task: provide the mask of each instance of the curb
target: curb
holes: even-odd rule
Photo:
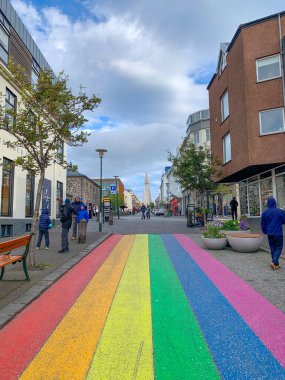
[[[12,302],[8,305],[4,307],[0,310],[0,328],[3,327],[32,302],[37,298],[60,278],[92,251],[93,249],[97,247],[110,237],[113,233],[106,233],[106,234],[80,252],[74,257],[73,257],[55,270],[55,271],[49,274],[29,289],[22,295],[18,297]]]

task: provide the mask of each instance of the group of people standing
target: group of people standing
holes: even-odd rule
[[[145,206],[143,202],[140,210],[142,214],[141,219],[150,219],[150,217],[151,209],[149,205]]]
[[[78,237],[78,243],[85,243],[86,239],[86,235],[87,225],[89,218],[89,214],[86,205],[81,201],[80,197],[76,196],[74,202],[71,203],[69,198],[66,198],[64,204],[61,209],[61,216],[60,220],[62,229],[61,238],[61,249],[57,252],[61,253],[65,253],[69,252],[69,245],[68,236],[70,228],[72,227],[72,240],[74,240]],[[49,250],[49,230],[52,226],[51,221],[49,217],[49,209],[44,209],[39,219],[39,233],[38,240],[36,245],[36,249],[40,248],[43,235],[45,238],[45,249]]]

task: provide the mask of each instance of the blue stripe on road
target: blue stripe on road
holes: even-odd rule
[[[162,235],[162,239],[174,266],[185,293],[199,323],[222,378],[231,380],[236,379],[266,379],[270,380],[285,379],[285,370],[249,327],[216,287],[172,235]]]

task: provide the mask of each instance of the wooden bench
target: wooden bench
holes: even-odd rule
[[[2,242],[0,242],[0,267],[1,269],[0,280],[2,280],[6,266],[10,264],[16,264],[16,262],[23,262],[23,269],[26,276],[26,280],[28,281],[30,280],[29,275],[27,269],[27,265],[26,261],[30,246],[31,239],[34,234],[24,235],[24,236]],[[14,250],[21,248],[21,247],[25,247],[24,253],[19,255],[11,255],[11,252]]]

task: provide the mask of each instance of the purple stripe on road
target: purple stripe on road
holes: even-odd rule
[[[285,366],[285,315],[278,309],[263,297],[259,293],[226,267],[186,236],[180,235],[173,235],[214,284],[218,288],[228,301],[236,310],[274,356],[279,361],[284,368]]]

